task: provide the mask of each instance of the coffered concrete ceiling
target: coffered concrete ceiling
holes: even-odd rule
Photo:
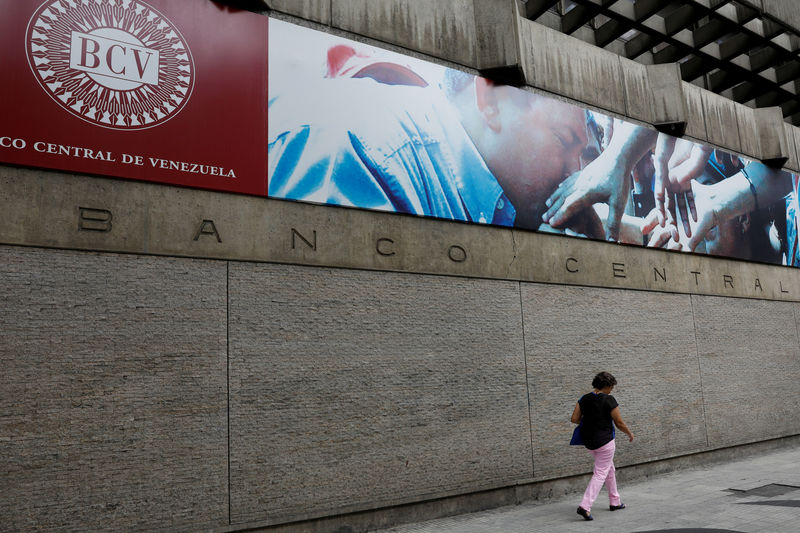
[[[780,106],[786,121],[800,126],[800,1],[791,0],[526,0],[524,12],[527,18],[642,63],[651,64],[678,62],[684,80],[752,107]]]

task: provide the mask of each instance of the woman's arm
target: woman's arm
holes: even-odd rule
[[[576,424],[580,423],[582,415],[579,403],[576,403],[573,413],[571,417],[571,422],[575,424]]]
[[[619,407],[615,407],[611,412],[612,419],[617,427],[629,437],[629,442],[632,442],[634,440],[634,436],[621,417]]]

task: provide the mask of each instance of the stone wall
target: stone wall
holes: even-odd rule
[[[3,383],[0,389],[0,447],[9,467],[3,470],[0,512],[13,530],[137,529],[158,530],[230,529],[277,524],[432,500],[504,487],[524,486],[589,472],[591,464],[584,450],[567,446],[572,427],[567,418],[595,372],[608,368],[620,379],[616,394],[637,441],[619,444],[618,464],[623,467],[800,433],[796,387],[800,374],[796,303],[363,270],[1,246],[0,256]]]
[[[233,522],[257,519],[274,521],[389,505],[507,485],[532,474],[524,357],[518,284],[511,282],[244,263],[230,265],[231,485]]]
[[[191,530],[218,525],[228,510],[227,474],[226,269],[225,262],[103,254],[2,246],[0,250],[0,445],[3,467],[0,471],[2,529],[9,531],[146,530]]]
[[[592,463],[583,449],[569,447],[571,409],[599,369],[611,370],[621,381],[616,394],[637,441],[618,445],[618,462],[624,472],[734,447],[800,435],[798,311],[800,270],[496,228],[43,171],[0,165],[0,408],[0,513],[8,530],[74,530],[229,531],[281,525],[288,531],[362,530],[416,517],[420,508],[432,516],[516,501],[582,485]],[[416,2],[408,0],[263,0],[274,15],[486,74],[500,73],[533,88],[652,125],[681,123],[690,138],[767,160],[788,157],[786,168],[798,171],[798,130],[678,80],[675,70],[646,68],[518,17],[514,1],[474,0]]]

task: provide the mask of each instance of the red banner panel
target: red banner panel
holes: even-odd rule
[[[0,162],[113,176],[247,194],[266,195],[267,36],[268,18],[204,0],[1,0],[0,39],[4,59],[0,64]]]

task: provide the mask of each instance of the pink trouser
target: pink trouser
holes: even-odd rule
[[[615,441],[613,440],[605,445],[597,449],[590,451],[594,457],[594,469],[593,476],[584,494],[580,507],[590,512],[592,505],[596,499],[604,483],[608,490],[610,505],[620,505],[621,501],[617,489],[613,459],[615,451]]]

